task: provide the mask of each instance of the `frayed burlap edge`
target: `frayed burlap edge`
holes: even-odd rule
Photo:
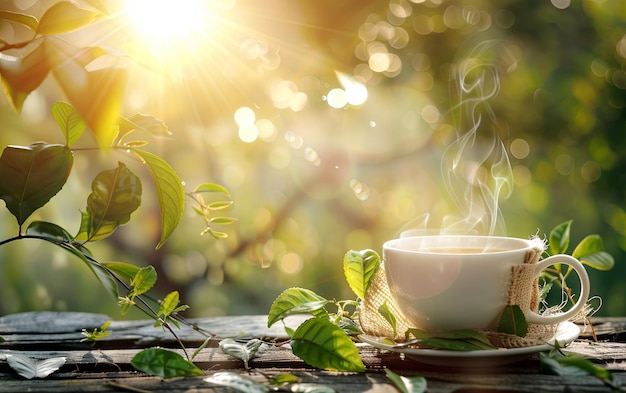
[[[406,330],[412,327],[410,322],[401,312],[390,293],[386,278],[384,267],[384,262],[382,262],[369,287],[359,307],[359,320],[363,333],[373,336],[389,338],[402,343],[405,339],[404,334]],[[524,264],[513,267],[510,278],[511,283],[508,295],[510,304],[519,306],[524,312],[530,310],[537,312],[539,307],[539,289],[535,270],[535,266],[546,247],[544,240],[534,236],[531,240],[535,246],[528,253]],[[551,325],[529,324],[527,333],[525,337],[491,331],[483,331],[493,345],[499,348],[516,348],[541,344],[555,335],[557,325]],[[396,318],[396,332],[395,337],[392,325],[377,311],[385,303],[388,309]],[[531,291],[526,290],[530,287]]]

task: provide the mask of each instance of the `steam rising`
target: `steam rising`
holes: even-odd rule
[[[509,197],[513,189],[513,174],[506,148],[501,138],[501,134],[507,131],[503,123],[498,121],[490,104],[497,97],[500,90],[501,75],[513,71],[516,65],[516,57],[504,41],[493,40],[481,42],[471,52],[457,61],[453,68],[453,101],[454,105],[450,113],[456,124],[456,137],[447,147],[442,156],[441,167],[443,186],[455,213],[443,217],[439,233],[446,234],[464,234],[505,235],[506,229],[499,206],[500,201]],[[425,214],[413,222],[402,235],[423,234],[428,224],[429,214]]]

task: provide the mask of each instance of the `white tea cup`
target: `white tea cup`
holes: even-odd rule
[[[385,271],[390,293],[404,316],[417,328],[434,332],[451,331],[463,329],[496,329],[500,317],[508,302],[512,270],[513,266],[525,264],[528,252],[536,252],[536,243],[530,240],[509,237],[437,235],[405,237],[387,241],[383,246],[383,256]],[[575,304],[566,311],[547,315],[541,315],[531,310],[525,312],[526,322],[540,324],[556,324],[576,316],[583,308],[589,297],[590,285],[586,270],[580,262],[569,255],[559,254],[544,259],[535,264],[534,274],[537,278],[543,270],[554,264],[567,264],[576,272],[580,281],[580,294]],[[528,292],[533,290],[529,285]]]

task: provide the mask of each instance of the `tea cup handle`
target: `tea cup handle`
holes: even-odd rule
[[[546,268],[554,264],[562,263],[571,266],[576,272],[580,281],[580,293],[578,301],[568,310],[564,312],[550,315],[540,315],[532,311],[528,311],[525,315],[527,322],[541,324],[554,324],[568,320],[575,316],[582,310],[588,299],[590,291],[590,284],[588,275],[583,265],[577,259],[565,254],[558,254],[539,261],[536,267],[536,275],[538,276]]]

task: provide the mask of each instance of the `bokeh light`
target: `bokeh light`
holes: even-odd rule
[[[68,42],[121,49],[106,58],[130,69],[123,114],[150,113],[166,121],[173,138],[137,137],[149,141],[148,148],[167,158],[184,179],[187,189],[204,182],[217,182],[229,189],[236,204],[227,213],[239,219],[227,240],[215,242],[197,234],[204,228],[189,208],[182,225],[162,251],[154,251],[152,241],[158,233],[156,207],[146,199],[138,218],[140,229],[131,226],[102,251],[106,258],[155,263],[160,266],[164,290],[178,289],[194,316],[265,313],[272,300],[288,286],[308,287],[330,297],[351,296],[342,278],[341,259],[348,249],[376,248],[405,227],[439,226],[457,214],[453,196],[444,187],[447,174],[463,184],[475,180],[495,185],[494,174],[503,173],[505,158],[493,172],[477,153],[455,173],[446,172],[445,152],[453,149],[459,137],[475,126],[477,137],[464,139],[478,153],[493,153],[497,135],[510,161],[513,192],[508,199],[499,200],[510,236],[543,235],[563,220],[574,219],[573,238],[600,232],[608,249],[623,259],[626,254],[624,116],[626,105],[626,34],[620,0],[578,2],[551,0],[529,8],[524,1],[492,2],[425,0],[361,1],[357,2],[317,1],[188,0],[175,3],[162,1],[114,0],[105,3],[111,12],[88,31],[63,36]],[[39,284],[28,275],[45,270],[35,263],[25,266],[0,265],[0,296],[13,299],[32,292],[34,298],[1,307],[0,312],[44,306],[78,308],[79,299],[54,283]],[[2,119],[24,138],[53,140],[48,106],[62,96],[50,81],[27,100],[21,120],[0,106]],[[84,202],[81,184],[73,184],[56,197],[55,202],[80,199],[69,207],[43,213],[44,218],[70,221]],[[598,294],[624,297],[615,278],[626,274],[624,266],[608,279],[599,275]],[[76,157],[77,170],[89,174],[92,166],[118,157]],[[8,1],[16,9],[40,14],[46,2]],[[25,34],[20,27],[1,24],[0,40],[8,42]],[[485,43],[498,43],[497,50],[478,56],[472,50]],[[54,268],[75,279],[76,264],[55,264]],[[0,258],[8,260],[31,255],[13,248]],[[496,75],[500,83],[475,88],[483,77]],[[494,60],[494,75],[477,66],[480,60]],[[626,311],[605,301],[604,313],[622,314]],[[76,278],[77,290],[93,287],[93,282]],[[459,77],[469,68],[467,83],[461,88]],[[100,295],[83,300],[99,304]],[[4,144],[16,142],[3,135]]]

